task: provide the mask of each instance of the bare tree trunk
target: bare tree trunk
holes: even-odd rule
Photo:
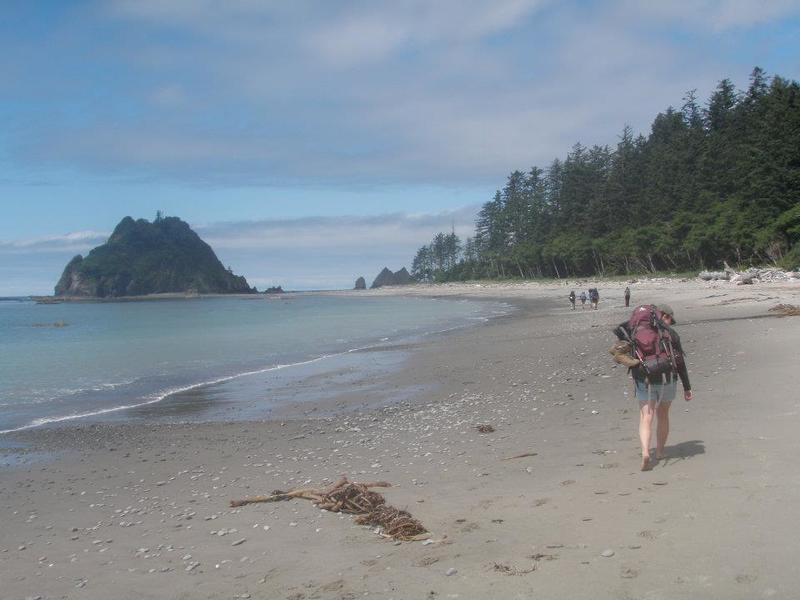
[[[653,256],[649,253],[648,252],[647,256],[650,267],[652,273],[656,273],[656,269],[653,262],[652,257]]]
[[[553,256],[552,261],[556,274],[557,278],[561,278],[557,265],[555,259]]]

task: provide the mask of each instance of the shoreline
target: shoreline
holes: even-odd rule
[[[774,284],[742,287],[660,282],[633,287],[634,304],[667,296],[676,310],[696,398],[690,405],[675,401],[668,459],[646,475],[638,471],[636,413],[625,374],[607,356],[611,328],[627,315],[621,300],[621,291],[602,283],[600,311],[569,311],[566,285],[541,290],[490,288],[427,290],[448,297],[496,296],[522,305],[515,315],[427,340],[413,348],[406,364],[383,382],[389,392],[410,384],[428,384],[420,396],[370,410],[356,390],[343,395],[353,409],[330,417],[197,425],[96,425],[24,432],[23,439],[64,452],[53,463],[25,465],[3,473],[0,508],[6,526],[0,548],[0,572],[9,597],[76,598],[217,598],[358,598],[480,597],[601,598],[791,597],[793,588],[791,517],[794,505],[785,499],[800,495],[800,479],[792,465],[793,432],[800,418],[800,402],[794,392],[793,365],[800,318],[759,318],[778,302],[800,304],[800,285]],[[383,493],[391,504],[409,511],[431,531],[433,542],[394,545],[344,516],[321,512],[303,500],[230,509],[227,500],[335,480],[342,472],[357,480],[387,480],[394,485]],[[495,433],[479,434],[477,424],[492,424]],[[528,452],[536,456],[504,460]]]
[[[13,412],[0,428],[0,437],[33,428],[107,421],[118,421],[130,418],[141,422],[184,419],[199,422],[260,420],[268,417],[273,407],[278,406],[284,415],[288,412],[282,404],[305,400],[288,388],[293,381],[313,396],[318,394],[302,380],[332,371],[381,371],[399,359],[383,360],[366,357],[364,351],[388,345],[398,353],[411,343],[449,330],[472,326],[505,310],[491,302],[470,300],[468,306],[449,309],[445,303],[432,310],[432,299],[420,299],[421,310],[437,316],[416,315],[414,305],[400,311],[403,315],[400,321],[376,323],[369,329],[362,326],[354,331],[342,331],[342,338],[323,346],[306,344],[303,352],[288,353],[279,345],[262,360],[254,358],[223,368],[194,373],[194,377],[175,378],[171,381],[155,381],[147,388],[147,380],[135,375],[128,375],[140,388],[132,393],[125,388],[105,393],[90,404],[65,406],[60,410],[29,410],[12,418]],[[364,298],[373,306],[392,306],[379,298]],[[360,304],[347,300],[347,304],[356,319]],[[212,397],[223,401],[225,412],[215,409]],[[102,381],[92,383],[91,390],[95,392],[106,385]],[[189,396],[196,396],[199,402],[189,402]],[[270,409],[258,410],[265,403]]]

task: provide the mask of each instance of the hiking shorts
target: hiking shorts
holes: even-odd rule
[[[648,384],[646,380],[642,380],[634,379],[634,395],[639,402],[647,402],[653,400],[657,403],[664,402],[671,402],[676,398],[677,385],[677,381],[673,380],[662,383],[658,383]]]

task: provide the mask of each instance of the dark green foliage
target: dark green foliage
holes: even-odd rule
[[[164,217],[160,213],[154,222],[126,217],[119,223],[106,243],[93,249],[84,259],[77,255],[67,266],[55,289],[56,295],[69,295],[99,297],[113,297],[175,292],[217,293],[251,293],[256,290],[250,288],[244,277],[236,276],[219,261],[210,246],[201,240],[188,224],[176,217]]]
[[[737,91],[729,80],[720,81],[704,109],[698,105],[694,90],[687,93],[680,111],[670,108],[655,117],[649,135],[636,137],[626,125],[615,148],[575,144],[565,159],[555,159],[545,171],[534,166],[528,173],[513,171],[504,186],[481,209],[475,224],[475,239],[468,239],[462,248],[457,237],[439,233],[429,246],[421,247],[413,262],[412,275],[419,280],[442,281],[484,277],[554,277],[622,274],[716,268],[725,262],[742,266],[772,262],[790,268],[800,268],[800,84],[777,76],[770,78],[759,68],[754,68],[746,91]]]

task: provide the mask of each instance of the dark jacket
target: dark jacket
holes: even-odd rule
[[[685,391],[691,391],[691,386],[685,359],[685,353],[682,347],[680,337],[673,327],[665,325],[670,335],[671,340],[675,356],[675,361],[677,369],[677,374]],[[614,334],[621,340],[630,340],[631,334],[626,320],[613,330]],[[639,367],[630,369],[632,377],[638,381],[645,381],[647,376],[643,368]],[[667,374],[665,377],[669,378],[675,376]]]

